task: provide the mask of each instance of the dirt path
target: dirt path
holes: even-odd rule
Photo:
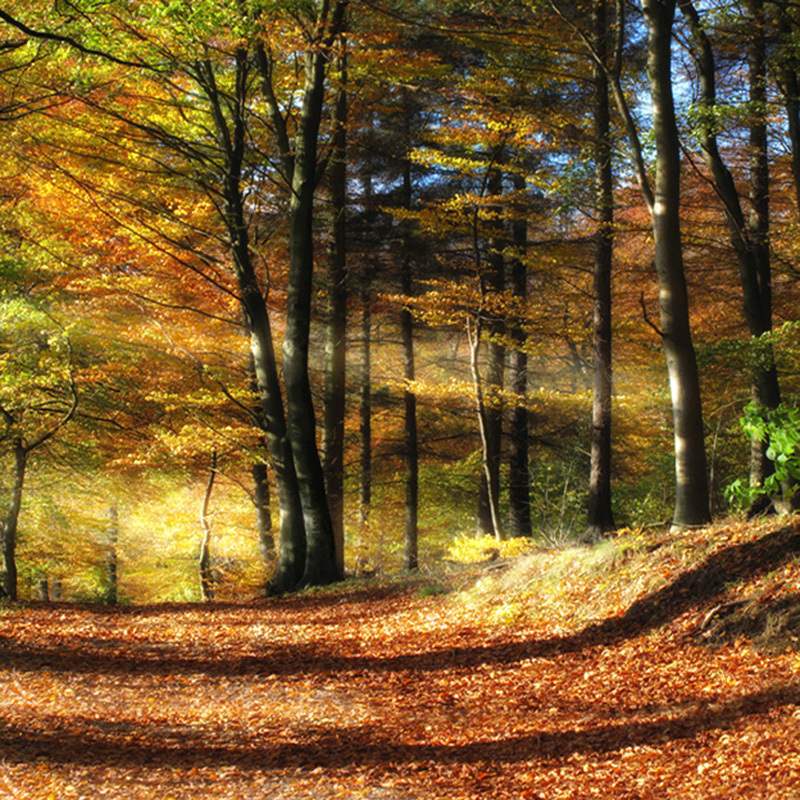
[[[654,633],[633,625],[630,634],[608,625],[577,633],[482,625],[482,611],[452,597],[421,597],[411,589],[275,600],[252,606],[158,607],[112,611],[66,606],[0,610],[0,797],[17,798],[338,798],[639,798],[800,798],[800,661],[796,654],[766,657],[742,643],[715,650],[694,645],[685,633],[693,621],[687,616]]]

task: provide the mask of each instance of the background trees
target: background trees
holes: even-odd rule
[[[14,497],[13,443],[63,444],[51,467],[77,471],[104,496],[122,473],[151,487],[154,507],[184,480],[196,523],[183,539],[196,549],[202,534],[198,516],[213,451],[219,455],[207,514],[222,552],[229,527],[242,542],[242,564],[264,545],[249,574],[279,591],[335,580],[356,563],[414,568],[468,530],[550,539],[670,518],[675,525],[701,524],[723,505],[722,490],[750,464],[737,420],[752,391],[769,407],[793,402],[796,319],[794,150],[790,11],[748,4],[746,29],[712,4],[645,2],[638,11],[599,0],[588,11],[568,4],[336,3],[238,5],[212,0],[200,5],[135,3],[58,7],[4,5],[3,87],[9,147],[4,155],[4,402],[7,497]],[[279,549],[270,556],[264,510],[266,462]],[[40,516],[21,496],[21,542],[39,537]],[[125,555],[126,509],[120,506],[118,580],[135,567]],[[753,447],[753,481],[769,473],[768,445]],[[13,584],[14,551],[6,551],[6,581]],[[783,44],[764,51],[767,33]]]

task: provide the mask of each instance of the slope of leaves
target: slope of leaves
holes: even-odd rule
[[[742,636],[704,643],[724,604],[736,597],[789,598],[799,587],[800,526],[773,524],[751,527],[740,525],[691,533],[670,542],[664,534],[629,534],[589,564],[581,554],[540,554],[537,573],[531,560],[492,570],[474,591],[424,596],[419,584],[354,587],[246,605],[160,606],[109,609],[64,605],[6,606],[0,612],[0,795],[15,798],[83,797],[146,798],[474,798],[792,798],[800,784],[800,658],[797,651],[765,652]],[[457,588],[483,574],[471,567],[449,579]],[[515,597],[514,622],[499,622],[496,614]],[[583,601],[595,619],[588,624],[572,612]],[[556,558],[572,559],[573,570],[552,570]],[[562,598],[560,619],[555,601],[543,602],[557,589]],[[650,583],[637,580],[648,569]]]

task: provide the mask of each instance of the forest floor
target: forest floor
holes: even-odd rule
[[[800,798],[800,610],[800,523],[774,522],[755,525],[734,524],[680,535],[630,532],[593,550],[578,548],[459,568],[407,582],[366,582],[255,603],[105,608],[64,604],[0,606],[0,798],[219,798],[548,798],[624,800],[639,798]]]

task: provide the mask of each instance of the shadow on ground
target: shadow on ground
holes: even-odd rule
[[[70,765],[91,766],[140,767],[181,769],[235,767],[246,770],[313,768],[346,769],[355,766],[392,766],[431,763],[446,765],[486,762],[499,763],[561,759],[577,754],[606,754],[626,748],[695,738],[708,731],[729,729],[745,716],[768,713],[784,706],[800,704],[800,685],[778,687],[733,697],[726,703],[712,707],[702,706],[649,721],[619,719],[582,730],[551,731],[461,744],[442,744],[399,740],[373,727],[335,728],[334,723],[308,731],[301,742],[280,740],[280,736],[249,737],[241,729],[231,732],[150,726],[72,719],[68,725],[54,717],[49,730],[25,731],[0,723],[0,745],[5,763],[35,762],[40,759]]]
[[[182,674],[197,673],[234,675],[363,672],[430,671],[482,664],[504,664],[526,659],[572,653],[596,646],[609,646],[661,626],[693,608],[709,607],[728,584],[769,573],[800,554],[800,532],[796,522],[758,539],[719,550],[660,589],[635,602],[626,613],[589,626],[575,634],[510,643],[443,648],[439,650],[382,657],[363,654],[341,655],[319,644],[265,644],[259,653],[229,657],[209,647],[189,644],[178,639],[159,642],[132,642],[105,636],[24,647],[12,639],[0,640],[0,665],[7,669],[124,674]],[[107,611],[116,618],[129,613],[140,617],[148,612],[139,609]],[[214,607],[208,608],[209,624],[214,624]],[[164,613],[163,607],[154,607],[151,613]],[[316,598],[301,603],[317,606]],[[191,606],[192,613],[197,613],[198,606]],[[379,592],[376,601],[386,596]]]

